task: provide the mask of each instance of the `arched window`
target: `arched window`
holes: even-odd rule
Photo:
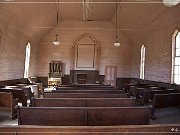
[[[28,42],[26,46],[26,51],[25,64],[24,77],[24,78],[28,78],[29,76],[28,77],[29,70],[30,56],[30,42]]]
[[[172,38],[172,77],[171,82],[176,84],[180,84],[180,31],[178,30],[176,30],[173,35]]]
[[[90,34],[86,33],[82,35],[81,35],[76,39],[72,48],[72,66],[71,66],[73,70],[97,70],[99,69],[100,57],[100,47],[99,43],[95,37]]]
[[[140,70],[140,79],[144,79],[144,74],[145,60],[145,47],[146,46],[142,45],[141,50],[141,57]]]

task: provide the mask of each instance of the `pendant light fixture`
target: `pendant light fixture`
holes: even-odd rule
[[[115,26],[116,24],[116,35],[115,40],[116,38],[114,45],[115,47],[119,47],[120,45],[120,41],[119,43],[118,38],[117,25],[117,0],[116,1],[116,21],[115,19],[116,23]]]
[[[177,5],[179,2],[180,4],[180,0],[163,0],[164,5],[170,7]]]
[[[59,0],[58,0],[57,5],[57,19],[56,17],[57,21],[56,19],[57,23],[56,26],[57,24],[56,29],[56,38],[54,42],[52,43],[55,45],[59,45],[60,43],[58,40],[58,33],[59,23],[58,25],[59,21]]]

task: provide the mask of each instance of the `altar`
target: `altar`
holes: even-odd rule
[[[70,73],[70,80],[72,84],[97,84],[95,83],[99,82],[99,71],[97,70],[71,70]]]

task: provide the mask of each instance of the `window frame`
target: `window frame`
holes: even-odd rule
[[[180,70],[180,63],[177,65],[175,65],[175,58],[179,58],[180,60],[180,55],[178,56],[176,56],[176,47],[177,49],[176,45],[177,47],[176,40],[177,36],[179,36],[179,43],[180,41],[180,30],[178,29],[176,29],[172,36],[172,64],[171,79],[171,83],[176,84],[178,84],[179,86],[180,82],[179,83],[175,82],[175,75],[177,75],[178,75],[180,79],[180,71],[178,70],[179,73],[177,74],[175,72],[175,67],[178,66]],[[179,45],[179,50],[180,48],[180,43]]]

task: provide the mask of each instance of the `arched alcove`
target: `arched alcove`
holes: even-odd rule
[[[81,35],[75,40],[73,45],[72,48],[72,61],[71,70],[99,70],[100,56],[100,46],[98,40],[93,36],[87,33],[86,33],[82,35]]]

